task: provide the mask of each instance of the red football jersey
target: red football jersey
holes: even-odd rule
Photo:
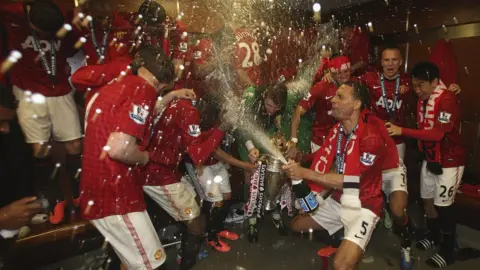
[[[397,150],[395,141],[393,140],[391,136],[389,136],[388,132],[385,127],[385,122],[378,118],[372,116],[367,120],[371,121],[376,124],[382,136],[385,141],[385,146],[387,150],[386,150],[388,154],[386,154],[383,160],[383,168],[381,168],[385,171],[386,170],[395,169],[399,167],[399,161],[398,150]]]
[[[247,29],[242,28],[235,31],[236,42],[235,59],[236,67],[242,69],[246,71],[249,77],[257,86],[263,84],[260,66],[262,62],[262,58],[260,54],[260,49],[256,39]]]
[[[210,59],[212,53],[212,49],[213,45],[211,40],[204,38],[203,38],[199,40],[198,41],[193,47],[193,61],[195,65],[202,65],[207,63]]]
[[[207,140],[202,140],[200,125],[200,117],[199,113],[190,100],[178,99],[171,102],[155,125],[152,140],[148,147],[150,154],[150,160],[145,169],[147,176],[145,180],[145,185],[160,186],[176,183],[181,180],[182,174],[177,168],[185,153],[188,155],[195,165],[203,164],[211,154],[221,143],[224,134],[220,129],[215,129]]]
[[[394,107],[392,106],[394,98],[396,84],[396,80],[389,80],[385,78],[384,81],[386,92],[387,101],[384,101],[380,79],[380,74],[376,72],[368,72],[360,77],[360,80],[368,86],[371,100],[371,109],[374,114],[383,121],[389,121],[396,125],[403,127],[405,124],[406,104],[411,91],[411,81],[410,77],[404,74],[400,75],[400,86],[406,86],[408,90],[404,93],[398,95],[396,103]],[[397,144],[403,143],[403,137],[397,136],[393,138]],[[394,115],[393,119],[386,108],[387,104],[390,109],[394,108]]]
[[[382,179],[383,161],[386,155],[388,154],[385,145],[385,141],[377,124],[377,121],[369,121],[373,115],[368,115],[368,119],[364,123],[366,126],[362,134],[358,134],[358,137],[361,157],[365,156],[369,156],[369,162],[360,161],[359,175],[354,175],[360,177],[359,198],[362,204],[362,207],[369,209],[377,215],[380,216],[383,207],[382,186]],[[342,190],[337,190],[332,193],[332,198],[339,202],[342,195]],[[315,169],[316,165],[320,158],[318,153],[312,165],[311,169]],[[322,146],[323,147],[329,147],[330,142],[327,138]],[[343,149],[347,140],[343,138],[341,149]],[[333,128],[328,136],[333,136]],[[315,189],[315,185],[311,185],[313,191]]]
[[[332,115],[332,108],[331,99],[336,95],[337,87],[334,83],[330,83],[323,81],[317,83],[312,87],[307,95],[304,99],[299,102],[299,105],[303,107],[304,110],[308,111],[313,108],[315,108],[315,116],[312,129],[312,136],[311,141],[318,145],[322,145],[331,128],[334,124],[335,120]]]
[[[0,21],[7,31],[8,47],[8,51],[17,50],[21,52],[23,56],[11,69],[11,80],[12,84],[24,90],[28,90],[34,93],[39,93],[47,97],[62,96],[71,92],[71,87],[68,81],[70,74],[70,67],[66,59],[77,53],[74,47],[76,40],[75,34],[70,33],[63,39],[43,40],[39,39],[38,41],[40,48],[36,48],[34,40],[24,10],[22,3],[2,3],[0,6]],[[40,50],[44,52],[46,61],[49,69],[52,69],[51,56],[51,51],[55,49],[56,61],[55,65],[56,69],[55,79],[51,79],[47,72],[44,68],[40,59]]]
[[[203,164],[203,165],[207,166],[211,166],[216,164],[219,163],[219,159],[218,161],[213,155],[213,151],[212,154]],[[212,132],[216,129],[212,128],[207,130],[203,132],[202,132],[201,136],[203,141],[207,141],[212,134]]]
[[[105,50],[103,63],[108,63],[117,58],[128,54],[131,45],[132,35],[132,27],[129,22],[119,15],[118,13],[114,12],[110,30],[108,34]],[[97,50],[93,42],[90,29],[84,29],[80,30],[75,28],[79,36],[86,37],[87,41],[82,47],[85,56],[88,56],[87,60],[87,64],[90,65],[100,64],[96,50]],[[105,35],[105,31],[98,26],[94,28],[98,49],[102,49]],[[112,42],[115,38],[116,42]]]
[[[298,60],[296,56],[292,53],[291,48],[289,42],[294,42],[289,40],[287,35],[280,35],[275,39],[271,39],[270,49],[271,51],[267,51],[266,75],[266,79],[271,83],[277,82],[283,76],[284,79],[288,81],[294,76],[296,75],[298,64]]]
[[[370,41],[368,35],[367,35],[359,30],[356,26],[351,35],[348,39],[343,41],[342,46],[342,50],[344,55],[346,55],[350,58],[352,65],[362,61],[368,64],[369,63]],[[365,72],[365,68],[356,71],[356,74],[359,75],[363,74]]]
[[[144,178],[139,169],[111,159],[104,149],[111,133],[120,132],[128,134],[137,138],[142,146],[147,144],[150,137],[153,111],[156,99],[156,90],[140,77],[132,75],[127,75],[120,81],[116,81],[103,87],[92,100],[86,114],[86,128],[84,140],[84,146],[81,181],[80,181],[82,214],[87,219],[97,219],[112,215],[118,215],[145,210],[145,205],[142,186]]]
[[[461,140],[460,129],[461,131],[461,113],[456,95],[451,92],[446,91],[439,97],[440,99],[435,102],[439,102],[438,106],[437,115],[434,116],[434,129],[438,129],[446,133],[440,143],[440,150],[441,154],[440,161],[442,167],[447,168],[462,166],[464,166],[466,161],[465,150]]]
[[[175,21],[175,29],[171,34],[171,41],[172,39],[173,48],[172,55],[173,59],[184,59],[188,56],[189,46],[189,35],[186,31],[186,26],[184,25],[179,21]]]
[[[84,66],[78,69],[71,77],[71,81],[77,91],[81,92],[85,92],[85,104],[87,104],[92,96],[100,89],[105,85],[114,79],[119,78],[122,71],[129,72],[129,66],[133,60],[129,57],[125,55],[120,57],[113,61],[109,63],[100,65],[92,65]]]

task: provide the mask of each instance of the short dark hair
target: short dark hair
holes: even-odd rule
[[[268,87],[267,88],[265,92],[265,98],[268,98],[272,100],[275,104],[283,109],[285,106],[287,102],[288,94],[288,90],[286,86],[283,82],[278,82]]]
[[[368,88],[365,84],[359,82],[353,81],[349,81],[341,85],[346,85],[352,87],[353,89],[353,98],[356,100],[360,100],[362,104],[362,110],[370,108],[370,97],[369,93]]]
[[[159,3],[153,0],[145,0],[140,6],[138,12],[140,14],[143,16],[143,20],[149,25],[154,26],[165,21],[166,19],[166,12],[163,6]]]
[[[388,45],[384,45],[381,50],[380,55],[382,55],[384,51],[389,50],[398,50],[400,53],[401,55],[401,50],[399,46],[395,44],[386,44]]]
[[[174,71],[174,67],[173,63],[164,53],[162,49],[155,46],[147,45],[142,45],[138,50],[135,56],[132,66],[133,70],[143,67],[152,73],[159,82],[168,84],[172,82],[175,78]]]
[[[431,62],[427,61],[423,62],[421,62],[416,64],[413,68],[411,73],[411,77],[414,78],[424,81],[432,82],[433,80],[441,78],[440,77],[440,73],[439,69],[437,65]]]
[[[50,32],[55,32],[59,30],[63,26],[64,22],[64,17],[61,9],[53,2],[49,0],[36,0],[31,3],[28,18],[29,16],[29,20],[34,26],[43,31]]]

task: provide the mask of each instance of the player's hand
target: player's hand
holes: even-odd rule
[[[246,161],[243,167],[243,169],[253,175],[256,171],[258,168],[258,164],[254,163],[248,163]]]
[[[182,99],[186,99],[195,100],[196,99],[196,95],[194,91],[191,89],[187,89],[183,88],[183,89],[176,90],[171,92],[172,95],[176,98]]]
[[[297,155],[298,150],[296,146],[296,143],[290,140],[290,141],[287,142],[286,147],[287,145],[287,150],[286,154],[287,158],[294,159]]]
[[[203,175],[204,170],[205,166],[201,165],[199,165],[195,167],[195,169],[197,177],[198,178]]]
[[[399,89],[399,93],[401,94],[405,94],[408,90],[408,86],[406,85],[401,85]]]
[[[322,79],[322,80],[330,83],[334,82],[334,80],[332,75],[329,71],[328,73],[326,73]]]
[[[252,164],[253,163],[257,162],[258,159],[260,154],[259,150],[255,148],[254,148],[249,151],[249,160]]]
[[[385,125],[389,135],[392,136],[398,136],[402,135],[402,128],[393,124],[389,122],[385,123]]]
[[[457,95],[460,94],[461,90],[460,86],[457,84],[452,84],[448,87],[448,91],[452,92]]]
[[[282,166],[282,170],[287,174],[290,179],[294,179],[295,180],[299,179],[303,179],[305,174],[304,173],[304,168],[301,167],[300,164],[299,164],[294,161],[290,159],[288,163],[288,164]]]
[[[32,218],[34,216],[44,210],[43,206],[40,202],[36,202],[37,197],[28,197],[14,202],[0,209],[0,228],[2,229],[13,230],[21,228],[23,226],[28,224]]]

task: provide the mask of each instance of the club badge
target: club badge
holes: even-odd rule
[[[360,158],[360,161],[366,166],[372,166],[376,157],[377,156],[369,153],[364,152]]]
[[[440,112],[440,114],[438,118],[438,121],[441,123],[445,123],[443,124],[450,123],[451,113],[444,112]]]
[[[138,105],[133,104],[133,106],[132,110],[129,114],[130,118],[136,123],[142,125],[144,125],[149,114],[149,111],[145,109]]]
[[[199,126],[200,125],[189,125],[188,130],[189,135],[193,137],[197,137],[200,136],[201,132],[201,130]]]

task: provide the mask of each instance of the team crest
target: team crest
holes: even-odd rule
[[[164,257],[162,249],[160,249],[156,251],[154,255],[154,256],[157,261],[162,260],[163,256]]]
[[[186,209],[185,210],[185,215],[190,216],[191,215],[193,211],[192,208],[188,208]]]
[[[189,45],[185,42],[180,42],[179,46],[179,50],[182,52],[187,52],[188,46]]]
[[[210,192],[206,195],[210,198],[213,198],[214,196],[214,194]]]
[[[189,125],[188,130],[189,135],[193,137],[198,137],[201,133],[201,131],[199,125]]]
[[[450,123],[451,113],[444,112],[440,112],[440,114],[438,118],[438,121],[445,124],[448,123]]]
[[[136,123],[142,125],[144,125],[149,114],[149,112],[145,109],[138,105],[133,104],[133,106],[132,110],[129,115],[132,120]]]
[[[282,75],[278,78],[278,82],[281,83],[285,82],[286,80],[285,76],[283,75]]]
[[[202,51],[198,50],[197,49],[194,53],[194,58],[196,59],[200,59],[202,56]]]
[[[361,163],[367,166],[372,166],[376,157],[377,156],[369,153],[364,152],[360,158]]]

